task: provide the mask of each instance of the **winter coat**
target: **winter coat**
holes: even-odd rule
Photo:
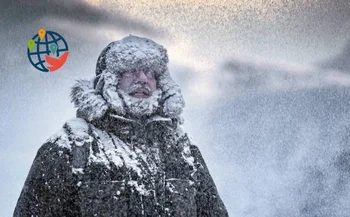
[[[173,120],[156,117],[142,125],[123,119],[115,119],[116,127],[102,127],[98,124],[94,125],[81,118],[72,119],[66,123],[61,131],[52,137],[39,149],[29,173],[19,199],[14,213],[15,217],[38,216],[87,216],[209,216],[228,216],[225,206],[219,196],[215,185],[199,150]]]

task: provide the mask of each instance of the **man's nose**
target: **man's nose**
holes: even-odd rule
[[[143,83],[147,83],[148,78],[147,78],[146,74],[142,71],[138,73],[137,76],[136,81],[139,82]]]

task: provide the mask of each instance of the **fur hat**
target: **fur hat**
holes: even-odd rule
[[[180,116],[185,105],[185,103],[179,87],[173,80],[170,75],[168,67],[168,59],[167,50],[162,46],[156,43],[151,39],[130,35],[118,41],[112,42],[105,47],[98,58],[96,66],[96,76],[90,80],[78,80],[76,84],[72,87],[71,98],[77,108],[78,114],[89,121],[102,118],[110,109],[118,115],[123,116],[127,113],[122,99],[117,91],[117,85],[123,72],[138,68],[145,68],[154,70],[156,75],[157,83],[157,88],[163,92],[159,103],[160,107],[158,115],[169,118],[176,118]]]

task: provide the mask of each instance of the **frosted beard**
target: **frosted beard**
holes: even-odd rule
[[[150,97],[146,98],[138,98],[131,96],[126,92],[120,89],[116,90],[119,92],[123,100],[128,114],[133,117],[139,118],[145,116],[150,116],[154,114],[157,110],[159,105],[159,99],[160,101],[162,91],[158,89],[154,91]],[[136,87],[135,85],[132,89]]]

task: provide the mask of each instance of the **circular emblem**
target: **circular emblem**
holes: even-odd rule
[[[43,29],[39,29],[38,34],[34,35],[32,38],[27,41],[27,47],[28,45],[27,52],[28,58],[31,64],[37,69],[43,72],[52,72],[58,69],[63,66],[67,59],[69,53],[68,49],[68,45],[65,39],[59,34],[55,32],[51,31],[47,31]]]

